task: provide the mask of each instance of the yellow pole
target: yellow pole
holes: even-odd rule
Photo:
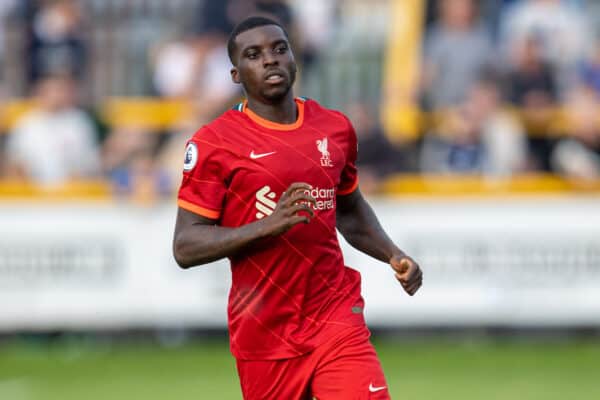
[[[425,0],[390,0],[390,11],[391,19],[387,42],[384,64],[381,117],[384,128],[387,134],[393,141],[401,142],[415,139],[419,135],[420,113],[417,102],[420,63],[424,24]]]

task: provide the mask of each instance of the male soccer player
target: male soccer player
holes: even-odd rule
[[[294,97],[292,90],[296,72],[296,65],[285,30],[275,21],[260,17],[249,17],[233,30],[228,43],[232,79],[244,88],[246,100],[199,130],[190,140],[186,149],[174,240],[174,254],[179,266],[186,268],[228,257],[231,263],[232,279],[228,308],[231,351],[236,358],[244,399],[389,399],[388,387],[364,321],[359,272],[345,266],[336,233],[336,227],[352,246],[382,261],[390,263],[396,278],[411,296],[421,287],[422,275],[419,266],[388,238],[370,207],[359,192],[356,169],[357,141],[352,125],[343,114],[323,108],[315,101]]]

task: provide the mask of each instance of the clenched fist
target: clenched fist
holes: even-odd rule
[[[406,292],[412,297],[422,285],[423,275],[419,265],[411,258],[405,255],[393,255],[390,260],[390,264],[395,272],[396,279],[398,280]]]

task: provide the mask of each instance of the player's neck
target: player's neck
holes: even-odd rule
[[[298,109],[292,92],[290,91],[281,102],[268,104],[251,98],[247,98],[247,107],[253,112],[259,116],[274,123],[285,124],[291,124],[297,121],[298,115]]]

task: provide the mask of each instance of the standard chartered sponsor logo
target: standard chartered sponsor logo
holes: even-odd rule
[[[326,189],[315,187],[310,190],[305,191],[311,196],[316,199],[316,204],[312,209],[319,210],[329,210],[334,208],[335,189],[333,188]]]
[[[255,205],[258,211],[255,216],[259,219],[261,219],[272,214],[277,204],[277,203],[273,200],[276,196],[275,192],[272,192],[269,186],[267,185],[257,191],[256,196],[256,201]]]
[[[277,206],[275,199],[277,195],[271,190],[270,186],[266,185],[258,190],[255,195],[256,199],[255,206],[257,210],[256,215],[256,219],[261,219],[272,214]],[[334,209],[335,189],[331,188],[324,189],[324,188],[315,187],[305,192],[316,199],[316,203],[312,208],[316,210],[329,210]]]

